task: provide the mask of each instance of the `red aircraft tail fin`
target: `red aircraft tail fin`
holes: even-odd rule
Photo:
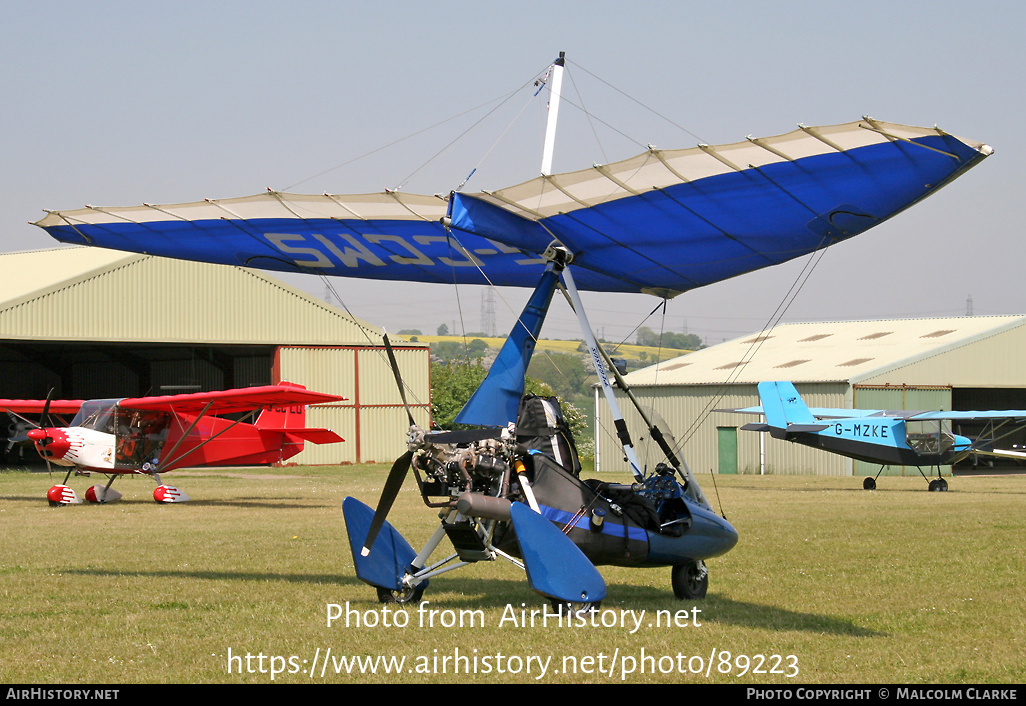
[[[290,405],[274,406],[266,408],[261,412],[255,421],[255,426],[263,430],[272,430],[281,431],[305,428],[306,416],[306,406],[302,404]]]
[[[306,404],[269,406],[262,411],[254,423],[262,435],[273,434],[283,434],[285,444],[282,449],[282,460],[298,453],[302,450],[306,441],[318,444],[325,444],[343,442],[343,438],[328,429],[306,428]],[[304,386],[292,383],[281,382],[277,385],[293,387],[305,390]],[[337,397],[331,397],[332,400],[345,399]]]
[[[254,423],[259,429],[281,431],[295,429],[301,429],[305,427],[306,411],[306,405],[302,404],[284,405],[266,407],[259,415]],[[277,387],[294,388],[300,390],[306,390],[305,386],[295,383],[282,381],[277,383]]]

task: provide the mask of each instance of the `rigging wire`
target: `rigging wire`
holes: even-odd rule
[[[454,260],[450,258],[450,266],[453,276],[454,291],[460,320],[460,325],[467,361],[469,365],[469,345],[467,341],[466,330],[466,326],[464,318],[460,293],[460,288],[456,281],[455,267]],[[462,246],[453,236],[450,228],[446,227],[447,242],[450,254],[454,253],[452,244],[455,240],[462,250]]]
[[[331,291],[343,310],[355,321],[360,321],[350,309],[326,275],[318,274],[327,289]],[[387,367],[392,367],[381,348],[381,342],[372,339],[366,328],[358,324],[358,328],[363,334],[379,359],[381,359]],[[400,376],[402,383],[410,398],[414,400],[413,406],[427,409],[430,419],[432,416],[430,399],[426,402],[420,399],[415,390]]]
[[[602,153],[604,162],[608,163],[609,160],[594,124],[591,113],[584,107],[584,102],[583,97],[578,87],[573,75],[571,71],[566,72],[581,104],[581,109],[588,121],[589,126],[591,129],[599,148]]]
[[[516,95],[522,91],[525,86],[533,84],[536,79],[532,79],[519,87],[508,95],[496,106],[448,143],[401,181],[395,190],[400,190],[408,181],[456,144],[466,137]],[[478,164],[456,190],[459,191],[513,126],[533,99],[531,96],[495,142],[484,154]]]
[[[620,346],[627,345],[627,341],[638,332],[638,331],[661,307],[665,307],[666,299],[662,299],[650,313],[640,320],[636,326],[620,340],[620,342],[613,345],[614,349],[618,349]],[[622,312],[625,313],[636,313],[634,312]]]
[[[708,417],[710,410],[723,396],[728,388],[740,375],[745,366],[753,359],[761,345],[767,339],[766,332],[776,326],[794,301],[829,248],[830,242],[813,252],[773,313],[753,340],[741,361],[720,385],[714,395],[706,404],[687,429],[683,438],[679,441],[673,436],[674,449],[682,460],[686,457],[682,450],[697,431],[700,425]],[[720,507],[720,514],[725,518],[713,468],[709,468],[709,473],[713,487],[713,492]],[[619,444],[619,440],[609,429],[607,425],[599,423],[600,431],[609,440]],[[656,391],[653,384],[653,399]],[[660,343],[662,339],[662,327],[661,326]],[[658,377],[658,366],[655,373]],[[825,243],[830,238],[824,238]]]
[[[741,374],[746,366],[755,356],[761,346],[768,338],[767,333],[778,324],[809,279],[829,248],[829,243],[814,250],[775,310],[752,341],[747,351],[725,380],[721,382],[718,390],[687,429],[682,444],[686,443],[697,431],[700,423],[704,421],[713,406],[726,394],[726,390]]]
[[[429,163],[446,150],[455,142],[469,134],[474,128],[485,120],[524,88],[524,84],[507,93],[483,102],[472,108],[463,111],[374,149],[289,185],[283,190],[287,191],[307,182],[325,175],[411,139],[459,118],[477,111],[498,101],[498,104],[455,139],[404,180],[407,181]],[[527,83],[533,83],[533,78]]]
[[[703,144],[708,142],[695,133],[679,124],[638,100],[632,96],[601,78],[575,62],[571,62],[567,59],[567,63],[571,63],[575,66],[618,93],[677,128],[691,136]]]
[[[286,187],[283,191],[288,191],[302,184],[337,170],[399,144],[463,116],[474,112],[485,106],[498,100],[507,100],[509,95],[494,98],[479,105],[438,122],[432,125],[416,131],[410,134],[343,162],[335,166],[312,175]]]

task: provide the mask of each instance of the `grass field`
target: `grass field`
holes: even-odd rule
[[[516,568],[504,562],[473,565],[431,580],[424,609],[385,613],[370,588],[354,578],[340,506],[347,494],[375,504],[386,466],[257,469],[237,475],[213,472],[171,474],[165,479],[183,488],[194,500],[166,507],[152,502],[152,480],[128,477],[117,482],[125,498],[111,505],[50,508],[43,497],[51,482],[46,473],[0,472],[0,683],[271,683],[304,683],[478,682],[601,683],[634,682],[797,684],[820,683],[1021,683],[1026,679],[1022,577],[1026,568],[1026,478],[954,478],[948,493],[928,493],[918,478],[886,478],[877,492],[863,492],[859,478],[723,476],[702,485],[741,533],[734,551],[710,563],[710,596],[697,603],[679,602],[671,594],[668,569],[601,568],[610,590],[599,617],[609,625],[562,626],[519,623],[521,612],[545,607]],[[416,548],[434,530],[433,517],[410,486],[400,496],[391,518]],[[387,673],[383,660],[337,672],[334,661],[347,656],[405,660],[399,674]],[[330,603],[353,611],[328,626]],[[678,617],[677,626],[656,625],[669,614]],[[81,494],[90,482],[79,477],[71,482]],[[322,677],[321,666],[328,648],[332,655]],[[630,615],[645,612],[637,630]]]

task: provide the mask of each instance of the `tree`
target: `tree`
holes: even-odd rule
[[[536,352],[532,359],[528,372],[530,376],[544,382],[555,392],[552,393],[563,399],[569,400],[588,392],[587,387],[589,379],[593,374],[591,366],[580,356],[568,353],[542,352]]]
[[[430,344],[432,355],[444,362],[460,361],[465,362],[482,358],[488,349],[488,345],[482,339],[476,338],[466,344],[462,342],[453,340],[439,341]]]
[[[695,350],[704,347],[700,337],[694,334],[688,334],[669,332],[658,334],[648,327],[642,326],[637,330],[636,343],[640,346],[666,348],[678,350]]]
[[[437,331],[437,335],[441,336],[445,336],[449,335],[449,330],[447,325],[444,323],[438,327]]]
[[[482,358],[489,347],[485,341],[480,338],[475,338],[467,345],[467,353],[470,358],[475,359]]]
[[[488,373],[479,360],[472,363],[455,361],[431,364],[432,400],[432,415],[435,423],[442,429],[456,429],[455,418]]]
[[[449,430],[464,427],[455,423],[455,419],[487,374],[487,370],[481,363],[479,359],[471,363],[455,361],[444,363],[432,363],[431,368],[432,392],[432,415],[435,423],[439,428]],[[559,400],[566,420],[582,454],[587,455],[591,448],[590,437],[587,430],[588,416],[573,404],[559,397],[547,383],[528,376],[525,380],[525,394],[533,394],[545,397],[556,396]]]

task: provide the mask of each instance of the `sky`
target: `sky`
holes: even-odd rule
[[[1026,239],[1018,213],[1026,182],[1026,139],[1017,123],[1026,115],[1026,4],[1011,1],[717,2],[557,2],[298,2],[0,0],[4,21],[0,27],[0,252],[59,247],[35,222],[49,209],[183,202],[250,195],[271,189],[305,193],[364,193],[396,188],[412,193],[445,193],[461,185],[469,193],[521,183],[539,174],[545,102],[532,98],[531,82],[564,50],[568,61],[553,171],[570,171],[633,156],[650,144],[667,149],[727,143],[870,116],[889,122],[931,126],[993,146],[993,156],[922,203],[860,236],[826,250],[793,298],[793,288],[812,263],[806,258],[689,292],[666,303],[645,295],[582,294],[595,333],[611,341],[632,341],[636,327],[699,334],[709,345],[757,331],[771,321],[811,321],[949,316],[974,315],[1026,314]],[[275,275],[392,332],[414,327],[428,334],[444,323],[454,332],[483,330],[484,288]],[[496,326],[508,331],[530,292],[515,288],[492,292]],[[543,337],[580,338],[579,327],[561,300],[552,306]]]

